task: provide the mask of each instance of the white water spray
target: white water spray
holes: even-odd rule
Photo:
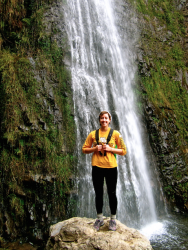
[[[127,33],[127,41],[123,41],[115,25],[116,21],[114,14],[114,1],[108,0],[67,0],[66,25],[71,51],[72,62],[71,67],[73,90],[75,118],[77,129],[78,170],[79,174],[77,181],[78,195],[78,216],[96,217],[94,201],[94,194],[91,176],[91,155],[83,155],[81,151],[84,142],[89,132],[99,127],[98,116],[100,111],[107,110],[112,114],[113,120],[112,127],[120,131],[127,146],[128,152],[126,157],[119,156],[118,161],[118,170],[119,174],[117,190],[118,202],[118,219],[127,225],[139,227],[156,220],[155,206],[149,178],[147,172],[147,163],[139,129],[140,125],[136,112],[133,88],[136,68],[134,65],[134,53]],[[103,212],[105,216],[110,216],[107,199]],[[127,18],[127,25],[131,24]],[[126,30],[124,30],[124,37],[126,34]],[[124,42],[124,49],[121,48]]]

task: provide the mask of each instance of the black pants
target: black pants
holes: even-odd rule
[[[106,181],[108,195],[109,199],[109,203],[111,212],[111,214],[115,215],[116,214],[117,206],[116,188],[117,184],[117,167],[113,168],[102,168],[95,166],[93,166],[92,169],[92,176],[93,184],[95,192],[95,199],[97,214],[102,213],[103,203],[103,193],[104,177]]]

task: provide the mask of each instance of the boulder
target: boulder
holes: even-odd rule
[[[93,227],[95,220],[86,218],[75,217],[70,219],[60,222],[50,227],[50,237],[47,244],[46,249],[47,250],[69,249],[74,250],[90,250],[94,249],[103,250],[135,250],[152,250],[149,240],[144,236],[137,230],[132,228],[129,228],[117,220],[117,231],[109,231],[108,228],[110,218],[104,218],[104,225],[97,232]]]

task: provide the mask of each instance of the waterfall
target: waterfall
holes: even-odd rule
[[[124,139],[128,151],[126,156],[117,156],[118,166],[118,183],[117,187],[118,207],[117,218],[122,222],[129,226],[139,227],[156,220],[155,204],[148,174],[148,163],[144,149],[141,136],[140,125],[136,109],[136,100],[134,95],[135,75],[136,71],[135,60],[135,53],[132,45],[132,39],[128,30],[131,25],[131,13],[126,13],[125,17],[126,27],[121,33],[121,23],[117,29],[118,17],[115,5],[116,1],[108,0],[68,0],[65,13],[66,25],[71,52],[71,68],[73,91],[75,119],[77,130],[77,136],[78,176],[76,182],[78,192],[77,215],[96,218],[96,214],[94,202],[94,193],[91,176],[91,155],[84,155],[82,152],[82,146],[88,134],[99,127],[98,114],[103,110],[108,110],[112,115],[112,122],[111,127],[120,131]],[[103,215],[110,216],[107,196],[105,196]]]

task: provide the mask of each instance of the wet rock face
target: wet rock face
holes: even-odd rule
[[[152,250],[150,243],[145,237],[136,230],[132,228],[129,228],[121,223],[117,219],[117,231],[113,232],[108,230],[109,218],[104,219],[104,224],[98,232],[93,228],[94,219],[82,218],[76,217],[56,224],[50,227],[50,237],[46,246],[46,250],[58,249],[80,249],[95,250],[93,249],[114,250],[114,249],[121,250],[133,250],[135,249]]]
[[[157,160],[157,163],[160,174],[160,178],[162,181],[163,189],[167,195],[172,206],[176,212],[180,210],[185,211],[188,209],[187,203],[184,200],[184,191],[181,185],[187,183],[188,179],[187,172],[187,167],[184,155],[180,147],[177,142],[179,138],[178,130],[172,119],[173,113],[170,109],[168,112],[168,116],[166,117],[163,116],[160,110],[157,110],[151,102],[145,97],[144,103],[145,103],[144,107],[145,119],[149,136],[149,140]]]
[[[188,191],[187,152],[188,154],[187,145],[180,135],[176,122],[177,118],[173,110],[166,105],[157,107],[149,100],[147,91],[142,83],[142,79],[146,78],[148,79],[152,77],[151,71],[158,71],[155,65],[156,61],[166,60],[167,55],[163,45],[168,43],[171,49],[177,42],[181,47],[185,54],[185,65],[187,65],[187,51],[188,3],[186,0],[185,1],[177,0],[176,5],[177,9],[180,10],[184,17],[185,35],[184,37],[178,36],[173,36],[173,34],[165,25],[161,26],[159,20],[155,17],[149,21],[140,14],[137,15],[139,20],[138,24],[140,31],[140,41],[136,47],[137,51],[137,59],[140,78],[141,79],[140,83],[142,95],[142,100],[144,112],[144,117],[148,133],[151,146],[155,155],[162,185],[167,197],[167,199],[172,206],[169,206],[177,212],[181,211],[188,212]],[[184,69],[177,69],[172,77],[170,74],[170,70],[165,65],[160,68],[162,76],[168,76],[188,92],[188,88],[187,71]],[[153,42],[152,46],[149,45],[150,37]]]
[[[19,238],[23,238],[23,240],[39,241],[41,242],[47,239],[46,237],[50,225],[66,217],[68,211],[65,211],[69,194],[60,192],[60,186],[64,190],[64,183],[59,181],[58,177],[54,169],[50,170],[49,162],[45,161],[43,165],[33,163],[33,161],[29,162],[20,160],[21,164],[13,165],[14,169],[18,169],[17,173],[11,181],[7,180],[7,176],[11,175],[4,165],[0,174],[1,178],[0,185],[0,236],[7,240],[12,241]],[[43,148],[34,146],[32,151],[31,144],[27,145],[28,141],[34,144],[35,135],[40,135],[39,145],[43,138],[51,138],[51,149],[49,152],[54,152],[55,157],[59,156],[61,159],[69,154],[72,154],[74,149],[69,146],[69,136],[67,130],[67,109],[61,106],[65,105],[70,106],[72,119],[73,113],[72,94],[70,78],[64,79],[64,88],[62,88],[61,93],[58,92],[62,84],[55,74],[42,62],[40,57],[32,56],[28,58],[31,65],[31,70],[37,83],[32,100],[36,109],[32,110],[29,102],[19,103],[20,113],[22,118],[17,127],[17,132],[23,136],[23,152],[27,152],[26,161],[31,155],[31,153],[38,151],[35,158],[44,161]],[[58,46],[65,50],[66,42],[61,42],[67,40],[66,35],[63,28],[64,24],[62,14],[60,16],[60,9],[63,8],[63,3],[56,0],[53,5],[48,7],[44,16],[44,22],[46,29],[44,32],[49,33],[52,40],[57,42]],[[57,151],[53,143],[54,134],[61,134],[64,140]],[[57,27],[62,32],[53,32]],[[4,146],[9,148],[9,144],[5,141]],[[16,157],[19,158],[21,153],[17,151]],[[70,128],[72,134],[74,135],[74,129]],[[63,102],[59,97],[64,97]],[[62,66],[66,65],[62,60]],[[14,151],[13,145],[10,151]],[[70,59],[66,57],[66,60]]]
[[[50,175],[40,174],[36,174],[26,173],[19,186],[17,185],[15,191],[8,195],[7,194],[8,187],[4,183],[2,191],[4,196],[3,203],[3,210],[1,206],[0,215],[0,232],[3,239],[14,240],[20,237],[24,241],[28,239],[33,243],[41,242],[39,244],[43,244],[42,242],[47,240],[49,227],[53,223],[57,223],[61,219],[65,217],[65,204],[66,204],[68,195],[61,198],[58,189],[57,185],[57,180],[56,176]],[[14,198],[11,203],[9,203],[10,197]]]

